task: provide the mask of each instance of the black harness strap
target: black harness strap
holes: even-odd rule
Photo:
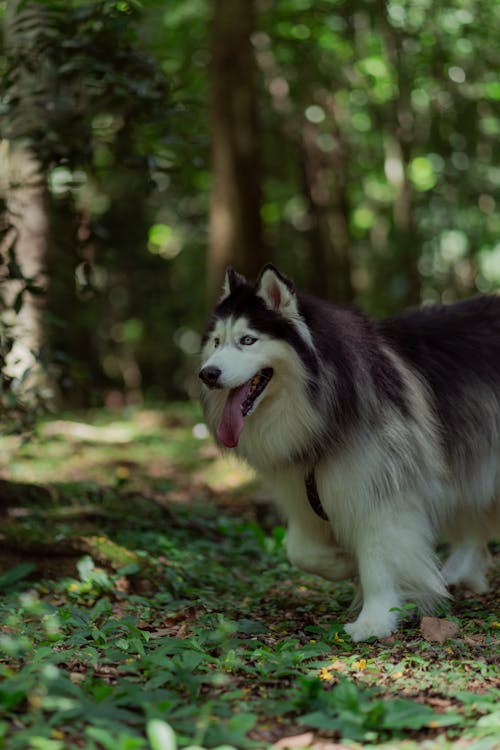
[[[316,482],[314,470],[313,470],[305,477],[305,487],[309,503],[313,511],[323,520],[328,521],[328,517],[322,505],[319,495]]]

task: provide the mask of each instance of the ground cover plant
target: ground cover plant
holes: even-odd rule
[[[499,684],[497,666],[500,618],[494,595],[453,600],[437,619],[422,621],[410,607],[403,629],[385,641],[354,645],[343,632],[353,588],[348,583],[335,586],[291,568],[284,555],[284,530],[248,469],[217,457],[195,407],[184,405],[168,408],[75,415],[39,423],[34,440],[5,436],[0,442],[2,465],[0,551],[0,746],[12,750],[170,750],[174,748],[293,748],[386,747],[493,750],[500,746]]]

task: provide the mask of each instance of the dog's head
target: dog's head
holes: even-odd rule
[[[201,377],[206,397],[218,406],[215,431],[219,440],[227,447],[236,447],[246,419],[266,401],[270,399],[292,350],[299,357],[311,356],[312,342],[308,328],[300,312],[298,299],[292,282],[270,265],[266,265],[256,283],[252,284],[229,267],[226,273],[223,294],[210,320],[203,339]]]

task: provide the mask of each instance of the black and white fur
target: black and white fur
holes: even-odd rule
[[[487,591],[487,571],[490,560],[487,544],[500,530],[500,297],[485,296],[454,304],[406,312],[376,323],[360,312],[297,293],[292,283],[271,266],[265,266],[255,286],[228,268],[223,296],[209,321],[202,348],[203,409],[210,431],[216,436],[229,394],[267,366],[274,374],[246,417],[234,450],[251,464],[268,483],[288,523],[287,552],[292,564],[333,581],[359,576],[363,602],[358,618],[345,627],[354,641],[387,636],[398,627],[398,611],[409,599],[428,612],[447,593],[447,585],[461,584],[478,593]],[[317,517],[307,500],[304,479],[314,469],[318,491],[329,522]],[[434,553],[438,539],[450,542],[450,554],[442,569]]]

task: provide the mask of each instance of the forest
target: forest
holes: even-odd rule
[[[198,354],[207,313],[219,297],[227,265],[252,279],[270,261],[303,290],[342,305],[355,305],[376,318],[410,307],[450,302],[500,290],[499,44],[500,8],[491,0],[0,0],[0,688],[0,748],[11,750],[200,750],[377,747],[437,750],[495,750],[500,732],[497,652],[500,612],[492,594],[452,602],[426,624],[409,609],[404,630],[384,642],[355,644],[342,632],[352,588],[347,582],[335,586],[293,569],[285,560],[283,525],[250,468],[220,456],[208,435],[199,405]]]

